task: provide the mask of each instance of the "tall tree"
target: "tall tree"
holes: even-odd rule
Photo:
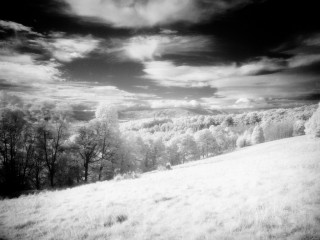
[[[117,152],[120,147],[120,134],[118,120],[118,115],[117,111],[113,106],[105,105],[100,105],[97,109],[95,114],[96,118],[90,122],[91,126],[98,135],[99,143],[99,154],[98,179],[99,181],[103,179],[103,172],[107,180],[113,178],[114,172],[117,162]]]
[[[79,128],[77,132],[77,136],[75,140],[77,150],[82,160],[82,164],[84,169],[84,181],[86,182],[88,181],[89,169],[90,165],[98,160],[97,158],[99,154],[99,140],[97,132],[91,127],[89,126],[84,126],[80,128]]]
[[[210,130],[208,129],[204,129],[197,132],[196,131],[195,137],[198,147],[202,156],[203,157],[207,157],[212,153],[215,151],[216,142]]]
[[[60,115],[49,120],[44,120],[39,124],[37,129],[38,137],[38,144],[40,152],[44,160],[46,168],[48,172],[49,181],[52,188],[55,184],[55,175],[57,170],[57,166],[59,159],[61,155],[64,150],[64,143],[68,137],[68,132],[67,123]]]
[[[22,166],[19,162],[22,158],[23,139],[23,135],[22,135],[26,122],[24,118],[24,114],[21,110],[17,109],[10,109],[6,108],[1,110],[0,115],[0,154],[1,166],[3,174],[3,179],[2,179],[4,187],[7,192],[20,190],[21,186],[20,175],[21,166]]]

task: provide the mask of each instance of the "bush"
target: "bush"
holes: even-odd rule
[[[300,136],[305,134],[305,121],[301,120],[299,120],[295,122],[293,126],[293,136]]]
[[[320,102],[319,105],[318,109],[314,113],[310,119],[306,122],[305,127],[305,133],[314,137],[320,138]]]
[[[243,135],[242,135],[240,136],[239,136],[236,142],[236,145],[238,148],[242,148],[246,146],[246,141]]]
[[[254,129],[251,136],[251,143],[253,144],[257,144],[262,143],[266,140],[265,139],[262,127],[258,125],[254,128]]]
[[[239,136],[236,142],[236,146],[239,148],[244,148],[242,147],[250,146],[251,144],[251,135],[249,131],[245,131],[242,135]]]
[[[115,181],[119,181],[127,179],[134,179],[139,178],[141,174],[133,171],[131,172],[130,172],[122,174],[117,174],[114,178]]]

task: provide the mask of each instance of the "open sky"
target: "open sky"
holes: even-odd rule
[[[137,0],[2,0],[0,11],[0,90],[19,96],[27,102],[55,101],[91,108],[100,103],[115,103],[129,109],[142,108],[182,107],[205,108],[256,108],[285,107],[320,101],[320,25],[317,1],[311,0]]]

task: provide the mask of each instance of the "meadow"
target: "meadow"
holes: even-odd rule
[[[248,147],[226,154],[177,166],[171,170],[150,172],[141,175],[140,178],[117,181],[113,180],[89,184],[65,190],[42,192],[36,195],[23,196],[16,199],[5,199],[0,201],[0,239],[36,239],[43,240],[64,239],[68,240],[79,239],[97,240],[102,239],[135,239],[139,240],[168,239],[200,240],[211,239],[282,239],[316,240],[320,238],[320,141],[306,136],[300,136],[260,144]]]

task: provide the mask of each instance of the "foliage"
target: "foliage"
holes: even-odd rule
[[[265,141],[272,141],[280,139],[292,137],[293,135],[293,124],[292,120],[286,120],[284,121],[278,122],[274,122],[264,127],[263,132],[264,130]]]
[[[265,139],[262,127],[258,125],[254,128],[254,129],[251,136],[251,143],[253,144],[257,144],[262,143],[266,140]]]
[[[238,148],[242,148],[248,146],[252,145],[251,144],[251,135],[249,131],[245,131],[242,135],[239,136],[236,142],[236,144]]]
[[[305,123],[307,123],[303,120],[298,120],[294,123],[293,128],[293,136],[300,136],[305,134]]]
[[[132,171],[127,172],[122,174],[119,174],[115,175],[114,179],[115,181],[119,181],[129,179],[135,179],[140,177],[141,175],[140,173]]]
[[[318,109],[314,113],[310,119],[306,122],[305,126],[305,130],[306,134],[311,135],[311,136],[319,138],[320,136],[320,103]]]
[[[172,166],[232,151],[239,148],[266,141],[274,140],[303,134],[305,122],[310,119],[305,125],[307,131],[310,135],[319,125],[319,110],[312,116],[316,106],[307,106],[291,109],[275,109],[237,114],[226,114],[172,118],[157,118],[126,122],[119,124],[117,111],[114,106],[104,105],[99,105],[95,113],[95,118],[88,122],[74,122],[69,106],[50,103],[42,103],[26,106],[18,99],[4,94],[0,95],[3,100],[0,110],[0,195],[8,195],[31,189],[40,189],[70,186],[78,184],[112,179],[116,176],[126,176],[125,174],[135,172],[147,172],[166,167],[167,162]]]

